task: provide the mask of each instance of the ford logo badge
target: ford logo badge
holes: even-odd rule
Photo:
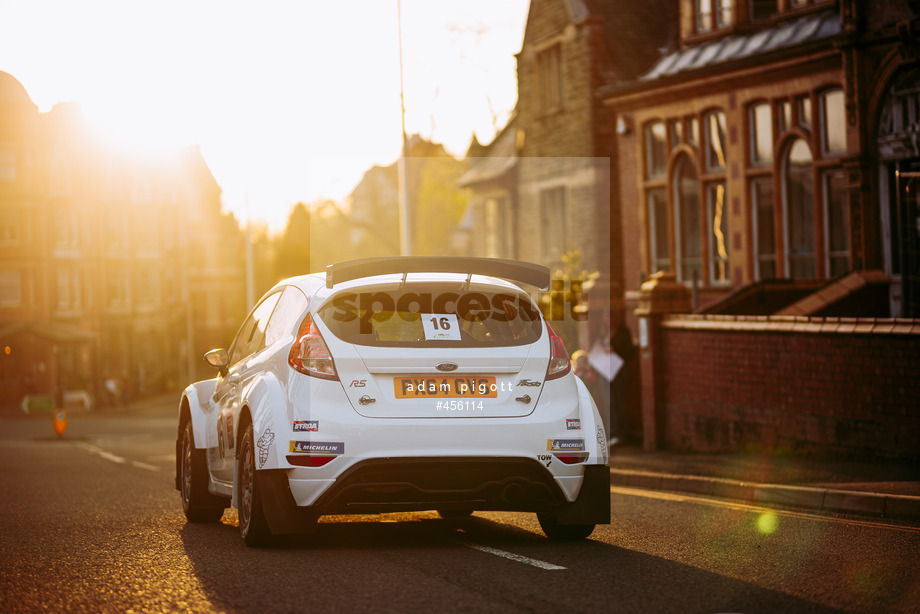
[[[459,366],[457,364],[450,362],[443,362],[436,365],[436,369],[440,371],[448,372],[456,370]]]

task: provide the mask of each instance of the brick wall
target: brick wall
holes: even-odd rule
[[[750,449],[789,449],[799,451],[863,453],[920,457],[920,323],[914,320],[834,318],[696,316],[666,316],[653,336],[657,391],[644,390],[645,395],[657,393],[659,443],[668,447],[706,451]]]

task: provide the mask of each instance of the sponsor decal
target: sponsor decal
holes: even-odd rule
[[[584,439],[547,439],[547,451],[585,451]]]
[[[441,397],[477,397],[496,398],[499,388],[505,392],[505,382],[497,382],[495,377],[490,376],[482,377],[445,376],[436,378],[394,378],[394,391],[396,398],[415,398],[428,396]]]
[[[266,429],[262,436],[258,439],[257,446],[259,449],[259,463],[260,468],[263,467],[267,460],[270,448],[274,441],[275,435],[270,429]]]
[[[440,293],[435,296],[429,293],[406,293],[395,299],[389,292],[357,293],[338,293],[331,302],[335,310],[332,315],[337,321],[350,322],[360,318],[359,334],[373,334],[371,320],[378,314],[398,313],[405,322],[414,321],[418,315],[435,317],[436,321],[426,333],[426,338],[431,339],[428,334],[437,335],[446,334],[451,338],[449,330],[442,327],[441,317],[452,318],[448,322],[456,331],[458,318],[471,322],[478,322],[489,318],[504,322],[513,321],[519,317],[529,322],[540,320],[540,311],[533,305],[528,297],[522,295],[496,294],[490,298],[484,294],[472,292],[461,294],[450,292]]]
[[[420,315],[423,326],[423,330],[426,340],[446,340],[461,341],[460,329],[456,314],[442,314],[421,313]]]
[[[501,322],[508,322],[520,319],[530,322],[539,320],[542,314],[527,295],[501,293],[490,296],[477,292],[405,293],[395,297],[390,292],[357,293],[343,292],[333,297],[332,305],[336,310],[331,314],[337,321],[348,322],[360,319],[359,334],[373,334],[371,320],[384,318],[397,312],[404,321],[416,321],[417,315],[434,316],[438,319],[437,325],[441,328],[440,318],[446,316],[470,322],[478,322],[489,319]],[[548,293],[540,293],[539,302],[548,296],[549,302],[553,307],[547,316],[549,320],[565,320],[567,316],[577,321],[585,321],[588,316],[587,311],[579,311],[575,307],[587,304],[587,293],[584,287],[584,280],[574,279],[567,281],[560,279],[552,282],[553,290]],[[570,309],[564,308],[567,302]]]
[[[580,430],[581,426],[580,419],[566,419],[566,426],[567,430]]]
[[[606,436],[604,430],[602,426],[598,424],[597,427],[597,435],[596,439],[602,452],[604,464],[608,464],[608,448]]]
[[[308,421],[293,421],[293,430],[296,432],[315,432],[319,430],[319,420],[310,420]]]
[[[326,442],[304,441],[290,441],[290,452],[299,452],[333,454],[344,454],[344,442]]]

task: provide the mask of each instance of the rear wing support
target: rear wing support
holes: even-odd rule
[[[359,259],[326,266],[326,287],[331,289],[335,284],[370,276],[390,274],[401,274],[405,277],[409,273],[458,273],[470,276],[474,274],[495,277],[506,280],[528,284],[542,290],[548,290],[550,283],[550,271],[548,267],[526,262],[504,259],[467,257],[418,257],[409,256]]]

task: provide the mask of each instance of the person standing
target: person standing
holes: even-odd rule
[[[616,425],[616,430],[612,433],[611,446],[625,437],[628,418],[627,399],[629,382],[633,368],[636,351],[631,332],[625,323],[625,312],[621,309],[616,309],[612,315],[612,326],[613,332],[610,338],[609,344],[613,354],[619,358],[620,366],[610,383],[610,401],[611,423]]]

